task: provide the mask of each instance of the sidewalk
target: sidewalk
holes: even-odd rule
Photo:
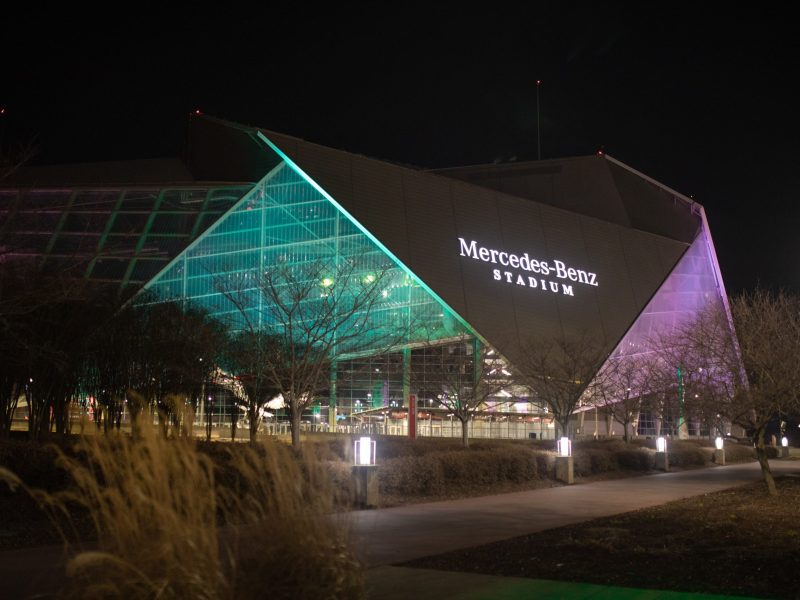
[[[387,509],[355,511],[347,514],[359,553],[370,569],[368,575],[369,598],[376,600],[413,599],[418,600],[535,598],[544,600],[560,598],[601,600],[612,599],[672,600],[694,598],[723,598],[719,596],[668,593],[649,590],[626,590],[593,585],[498,577],[395,567],[389,565],[455,550],[657,505],[682,498],[716,491],[759,480],[761,476],[758,463],[744,464],[652,475],[483,497],[413,505]],[[4,582],[0,597],[12,599],[53,591],[61,574],[61,546],[51,546],[0,552],[0,576]],[[800,461],[775,460],[770,463],[774,474],[800,473]]]
[[[371,568],[368,573],[368,597],[372,600],[442,600],[451,598],[469,600],[504,600],[534,598],[538,600],[578,599],[607,600],[616,599],[659,600],[720,599],[724,596],[616,588],[595,585],[478,575],[388,566],[392,564],[492,542],[598,518],[654,506],[687,497],[713,492],[760,480],[761,474],[757,463],[742,464],[613,480],[500,495],[352,513],[352,525],[363,558]],[[770,461],[774,475],[800,473],[800,461]]]
[[[716,491],[760,480],[761,472],[757,462],[641,476],[467,499],[411,505],[388,509],[356,511],[348,515],[364,561],[371,567],[388,565],[537,532],[602,517],[662,504],[675,500]],[[772,460],[770,464],[774,474],[800,473],[800,461]]]

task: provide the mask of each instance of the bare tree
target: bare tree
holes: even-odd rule
[[[571,437],[569,422],[572,415],[583,400],[592,397],[595,377],[607,357],[605,346],[602,341],[586,332],[570,336],[558,335],[549,338],[532,340],[524,347],[521,360],[515,365],[522,380],[540,400],[548,405],[560,430],[560,435]]]
[[[251,272],[217,281],[217,287],[236,309],[236,319],[231,327],[243,332],[244,337],[260,342],[254,349],[259,353],[258,360],[245,367],[247,377],[260,380],[259,391],[245,398],[251,419],[251,436],[259,422],[258,409],[269,400],[274,390],[280,390],[290,413],[293,446],[299,444],[301,415],[329,388],[331,362],[340,358],[368,354],[379,354],[398,344],[405,336],[410,325],[405,315],[391,314],[391,305],[380,306],[393,271],[389,267],[381,271],[369,270],[353,258],[274,265],[262,273]],[[379,309],[387,310],[387,314],[379,315]]]
[[[474,418],[475,414],[487,408],[487,404],[493,399],[492,405],[496,407],[504,405],[509,401],[510,395],[501,396],[511,384],[511,373],[508,369],[507,364],[497,352],[476,339],[445,345],[431,346],[423,350],[424,372],[426,380],[431,382],[425,390],[437,404],[448,411],[460,421],[462,429],[462,441],[464,448],[469,446],[469,424]]]
[[[165,433],[170,424],[188,434],[204,388],[214,369],[217,351],[223,337],[222,327],[203,310],[177,302],[155,302],[155,298],[145,298],[153,303],[136,306],[128,305],[111,314],[90,333],[81,376],[81,386],[95,398],[95,421],[106,430],[119,427],[126,400],[133,427],[139,413],[149,409],[157,412]]]
[[[2,417],[0,431],[8,433],[19,396],[24,394],[28,407],[28,425],[31,436],[35,438],[47,433],[54,427],[57,433],[67,433],[69,428],[69,410],[79,384],[80,365],[86,350],[88,335],[102,318],[108,307],[103,295],[96,285],[57,274],[44,274],[34,269],[9,269],[0,272],[0,377],[0,401]]]
[[[594,403],[605,408],[611,418],[623,427],[623,441],[628,442],[634,433],[633,428],[648,398],[659,390],[660,376],[662,370],[658,356],[653,353],[646,353],[629,356],[615,357],[607,362],[592,384]]]
[[[744,428],[754,438],[757,456],[770,494],[777,494],[766,453],[765,434],[769,421],[779,414],[798,412],[798,391],[800,387],[800,370],[798,363],[800,352],[800,298],[781,292],[774,294],[761,289],[732,298],[731,309],[736,335],[732,332],[726,313],[721,310],[707,310],[678,330],[673,346],[685,345],[684,355],[695,357],[695,372],[704,374],[696,379],[697,403],[707,415],[719,415]]]
[[[276,384],[275,376],[278,370],[271,368],[271,365],[279,365],[284,361],[282,341],[280,337],[262,329],[247,328],[230,334],[221,357],[221,363],[223,370],[231,375],[236,381],[234,386],[246,411],[250,426],[250,441],[256,442],[264,408],[268,402],[282,392],[284,386]]]

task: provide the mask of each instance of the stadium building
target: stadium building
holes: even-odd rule
[[[236,329],[245,321],[273,326],[251,280],[279,265],[292,269],[322,261],[354,265],[353,282],[380,280],[381,290],[362,326],[365,335],[337,346],[329,396],[309,419],[327,427],[372,426],[388,433],[405,433],[410,396],[418,399],[421,434],[454,435],[451,415],[436,410],[437,376],[451,356],[475,355],[479,345],[498,351],[513,372],[527,345],[546,338],[589,332],[604,343],[610,361],[645,353],[648,339],[713,305],[727,310],[726,296],[703,206],[606,155],[423,171],[329,148],[281,134],[203,116],[192,116],[181,158],[29,168],[0,183],[2,261],[33,261],[47,269],[70,270],[77,275],[118,286],[121,293],[136,298],[182,299],[201,305]],[[474,436],[553,437],[552,417],[542,402],[515,394],[512,403],[499,396],[474,423]],[[578,433],[611,433],[596,415],[587,425],[584,412]],[[320,300],[336,282],[326,277],[319,282]],[[232,303],[232,288],[246,301]],[[652,433],[644,421],[639,432]]]

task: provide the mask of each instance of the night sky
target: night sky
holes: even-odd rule
[[[225,14],[188,8],[182,12],[150,12],[139,5],[109,5],[108,12],[83,13],[40,4],[33,8],[5,10],[0,26],[3,64],[0,93],[2,145],[6,148],[33,139],[37,149],[33,162],[39,164],[177,155],[189,112],[193,110],[293,135],[315,142],[405,164],[434,167],[536,158],[536,79],[540,80],[542,158],[605,152],[702,203],[706,207],[728,291],[734,293],[760,285],[800,290],[799,242],[796,238],[800,184],[800,103],[794,90],[800,69],[795,20],[782,12],[750,7],[741,13],[673,3],[655,8],[638,4],[559,2],[493,6],[492,11],[469,13],[461,3],[446,7],[409,3],[352,5],[340,3],[322,13],[287,9],[274,2],[259,10]]]

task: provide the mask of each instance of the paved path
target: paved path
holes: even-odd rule
[[[712,598],[704,595],[677,595],[647,590],[628,590],[632,595],[624,595],[616,588],[475,575],[454,574],[387,566],[395,563],[486,543],[656,505],[686,497],[707,493],[759,480],[760,470],[757,463],[743,464],[621,479],[484,497],[348,513],[359,551],[370,568],[368,579],[370,599],[389,600],[412,597],[416,600],[455,598],[473,599],[490,598],[529,598],[535,590],[537,598],[591,598],[595,600],[611,598],[671,599],[681,597]],[[22,598],[53,589],[59,578],[60,546],[0,552],[0,599]],[[770,461],[774,474],[800,473],[800,461]]]
[[[501,540],[567,525],[657,505],[687,497],[713,492],[759,480],[762,474],[756,462],[743,464],[629,478],[492,496],[352,513],[352,524],[363,557],[369,566],[367,586],[369,600],[519,600],[533,598],[540,600],[720,600],[733,597],[624,588],[438,571],[387,566],[391,564]],[[770,461],[774,475],[800,473],[800,461]]]
[[[353,529],[363,558],[370,567],[386,565],[501,540],[589,520],[657,505],[687,497],[716,491],[759,480],[761,476],[758,462],[620,479],[468,499],[412,505],[388,509],[358,511],[351,513]],[[774,461],[770,463],[774,474],[800,473],[800,461]]]

